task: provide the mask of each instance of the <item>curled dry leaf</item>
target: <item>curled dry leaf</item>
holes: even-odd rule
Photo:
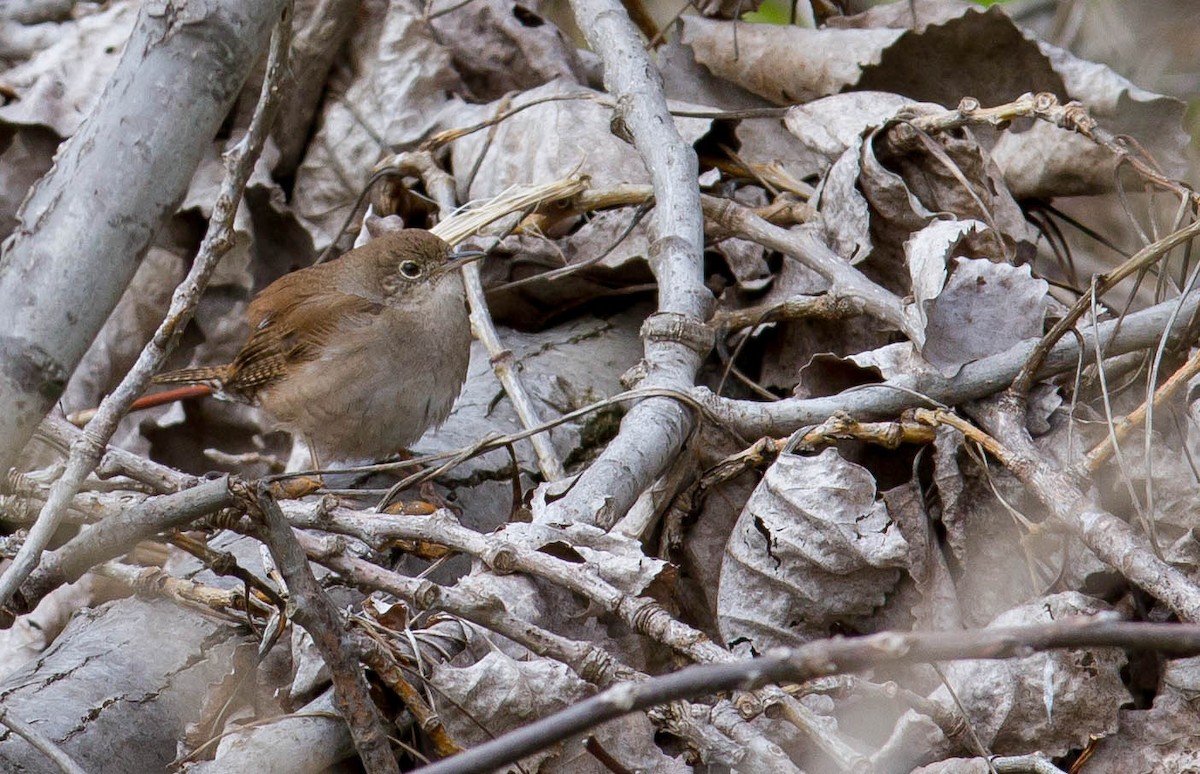
[[[280,152],[279,158],[272,166],[274,172],[283,178],[294,174],[306,147],[328,77],[337,55],[354,29],[360,0],[303,0],[294,3],[293,41],[283,88],[283,100],[276,120],[271,129],[271,137]],[[256,95],[260,86],[252,84]]]
[[[588,80],[588,69],[583,60],[584,54],[572,44],[558,27],[542,15],[539,1],[517,2],[513,0],[478,0],[465,4],[457,0],[441,0],[430,5],[431,22],[439,41],[452,52],[454,64],[461,75],[473,101],[488,101],[498,99],[512,92],[529,90],[555,79],[585,84]]]
[[[293,205],[297,215],[308,225],[315,247],[323,248],[338,237],[338,231],[369,177],[373,165],[393,148],[410,144],[424,137],[437,123],[441,112],[453,103],[448,95],[463,92],[462,84],[452,66],[450,52],[437,43],[415,2],[391,2],[360,23],[348,46],[355,76],[326,99],[318,129],[296,174]]]
[[[1088,770],[1103,774],[1148,774],[1161,771],[1185,772],[1200,769],[1200,753],[1195,744],[1195,729],[1200,721],[1200,709],[1196,698],[1200,685],[1200,659],[1190,658],[1165,662],[1159,691],[1150,709],[1124,709],[1119,712],[1119,726],[1116,733],[1098,741],[1088,763]]]
[[[954,251],[965,236],[977,229],[987,228],[984,224],[973,220],[936,220],[912,235],[904,244],[905,261],[908,268],[916,314],[923,327],[928,325],[928,318],[926,306],[941,293],[946,283],[949,261]]]
[[[16,213],[30,188],[50,167],[59,142],[73,133],[100,96],[119,59],[137,13],[136,3],[118,2],[98,14],[58,25],[53,45],[41,48],[27,61],[4,72],[0,77],[0,87],[15,94],[15,98],[0,104],[0,225],[0,234],[7,234],[16,224]]]
[[[1163,173],[1172,177],[1184,177],[1190,165],[1182,149],[1187,148],[1188,136],[1183,127],[1186,105],[1179,100],[1140,89],[1105,65],[1085,61],[1040,40],[1038,46],[1064,81],[1065,96],[1087,106],[1089,114],[1114,134],[1135,137]],[[1036,121],[1026,132],[1001,132],[991,152],[1014,196],[1024,199],[1103,193],[1113,190],[1118,159],[1086,138]]]
[[[834,448],[813,457],[781,454],[749,499],[728,542],[722,567],[717,615],[723,639],[735,649],[762,652],[770,647],[794,644],[827,635],[834,625],[870,627],[869,617],[896,588],[907,565],[908,545],[876,494],[875,481],[868,470],[841,457]]]
[[[896,148],[888,130],[916,116],[937,110],[929,105],[913,105],[902,110],[884,127],[872,130],[860,148],[857,183],[872,211],[871,234],[876,246],[872,253],[876,271],[887,276],[892,252],[888,246],[903,244],[911,234],[935,218],[951,215],[960,219],[977,219],[989,225],[989,231],[977,232],[969,247],[978,254],[1013,263],[1025,263],[1034,257],[1036,236],[1015,199],[1006,188],[998,168],[969,130],[932,136],[918,135],[913,147]]]
[[[73,23],[62,25],[55,44],[40,51],[27,62],[6,71],[0,79],[0,83],[16,92],[17,99],[0,107],[0,122],[12,125],[47,127],[63,138],[71,136],[103,93],[104,87],[116,67],[137,15],[139,4],[125,0],[113,3],[101,13],[84,17]]]
[[[497,258],[484,263],[483,274],[489,309],[498,323],[537,329],[602,296],[623,294],[631,287],[652,288],[653,277],[643,259],[649,248],[648,233],[641,227],[630,228],[634,216],[627,210],[597,213],[569,234],[554,240],[538,235],[518,234],[507,237],[489,252]],[[511,287],[510,283],[528,279],[569,265],[578,266],[576,270],[550,280],[527,282]],[[608,252],[602,260],[594,259]]]
[[[789,132],[818,159],[818,171],[823,173],[852,146],[860,144],[863,133],[870,128],[881,126],[902,108],[910,104],[912,100],[898,94],[870,91],[859,91],[828,96],[788,108],[784,123]]]
[[[924,305],[927,322],[923,356],[946,376],[953,376],[966,364],[1006,350],[1024,340],[1038,337],[1042,332],[1049,285],[1043,279],[1034,279],[1028,265],[1017,267],[984,259],[957,258],[949,281],[936,297]]]
[[[848,31],[814,30],[791,26],[724,22],[684,15],[681,41],[693,49],[697,61],[717,76],[777,104],[801,103],[838,92],[857,83],[864,67],[877,60],[879,53],[904,33],[891,30],[858,30]]]
[[[857,16],[831,19],[829,29],[814,30],[774,25],[738,24],[736,47],[732,24],[685,16],[683,40],[695,50],[697,60],[714,73],[778,104],[802,103],[853,88],[896,93],[953,108],[965,96],[973,96],[985,105],[1002,104],[1025,92],[1046,91],[1082,103],[1114,133],[1135,136],[1168,175],[1180,176],[1186,168],[1186,136],[1181,127],[1184,105],[1177,100],[1139,89],[1104,65],[1083,61],[1016,26],[999,5],[985,11],[976,5],[954,0],[919,0],[913,3],[887,3]],[[1116,158],[1087,139],[1038,121],[1017,132],[1003,132],[985,144],[995,143],[994,156],[1012,193],[1020,199],[1112,191]]]
[[[917,141],[898,146],[890,132],[917,116],[941,112],[936,105],[907,103],[897,95],[875,94],[832,97],[789,111],[788,126],[802,142],[829,158],[830,166],[817,190],[817,206],[826,237],[835,251],[854,264],[869,260],[873,273],[899,292],[905,292],[905,276],[897,272],[902,264],[894,245],[904,244],[913,234],[936,220],[954,216],[965,221],[981,220],[994,230],[975,237],[975,249],[997,258],[1024,263],[1033,256],[1035,237],[1015,199],[1006,190],[997,167],[970,132],[932,137],[918,136]],[[842,111],[842,117],[827,133],[817,129],[825,113]]]
[[[1092,736],[1103,736],[1116,730],[1119,708],[1132,700],[1119,675],[1127,659],[1121,650],[1109,648],[1085,648],[1041,653],[1022,659],[999,661],[958,661],[941,666],[958,702],[944,686],[929,697],[953,712],[961,701],[974,733],[988,751],[1001,755],[1022,754],[1034,749],[1055,757],[1086,746]],[[876,764],[891,770],[905,770],[951,755],[972,752],[944,739],[930,748],[930,718],[910,711],[899,723],[891,739],[875,757]],[[1063,592],[1032,601],[999,616],[988,625],[997,627],[1049,622],[1074,616],[1106,614],[1107,604],[1075,592]]]
[[[488,107],[488,117],[544,98],[562,95],[579,95],[575,98],[558,99],[534,105],[512,116],[498,125],[494,133],[484,130],[461,138],[452,144],[452,163],[461,199],[466,200],[494,196],[515,185],[554,182],[576,171],[589,177],[592,187],[602,190],[626,183],[649,183],[649,177],[641,158],[633,147],[612,133],[613,112],[607,96],[559,79],[526,92],[521,98]],[[685,118],[676,120],[685,141],[694,142],[707,132],[711,122],[706,119]],[[538,137],[538,143],[529,142],[530,137]]]
[[[467,746],[478,744],[586,698],[595,691],[560,663],[544,658],[516,660],[494,650],[470,666],[462,667],[438,664],[428,680],[434,688],[435,706],[454,739]],[[631,770],[674,772],[686,771],[681,762],[666,756],[652,743],[653,728],[643,714],[636,713],[600,726],[591,733],[603,748],[616,755],[619,762]],[[583,751],[579,742],[568,742],[523,759],[520,764],[530,771],[603,773],[611,770]]]

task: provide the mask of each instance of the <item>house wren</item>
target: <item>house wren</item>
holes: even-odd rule
[[[217,397],[260,405],[285,429],[306,439],[322,457],[341,460],[375,459],[394,453],[416,441],[428,428],[446,419],[466,377],[471,337],[463,280],[457,269],[479,253],[456,255],[445,241],[425,230],[407,229],[387,232],[334,261],[302,269],[277,279],[254,298],[247,311],[251,335],[230,364],[169,372],[153,379],[156,383],[209,385]]]

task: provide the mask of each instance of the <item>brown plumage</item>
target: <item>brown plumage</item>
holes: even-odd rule
[[[324,457],[336,459],[378,458],[406,447],[447,416],[466,376],[470,337],[463,282],[447,243],[427,231],[408,229],[384,234],[337,260],[287,274],[260,292],[248,307],[249,338],[230,364],[174,371],[154,378],[161,384],[207,383],[218,397],[261,405],[285,429],[305,436]]]

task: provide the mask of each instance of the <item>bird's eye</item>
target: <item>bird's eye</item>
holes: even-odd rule
[[[416,279],[421,276],[421,266],[415,261],[408,260],[402,262],[399,267],[400,273],[406,278],[411,280]]]

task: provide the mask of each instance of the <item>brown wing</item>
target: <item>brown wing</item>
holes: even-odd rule
[[[383,308],[382,304],[354,295],[332,291],[326,286],[311,290],[313,283],[304,283],[302,287],[295,287],[295,282],[285,282],[293,274],[270,286],[251,303],[248,314],[252,329],[250,337],[232,362],[232,373],[225,386],[226,390],[250,396],[278,380],[286,370],[302,363],[317,359],[330,338],[336,331],[369,323]]]

